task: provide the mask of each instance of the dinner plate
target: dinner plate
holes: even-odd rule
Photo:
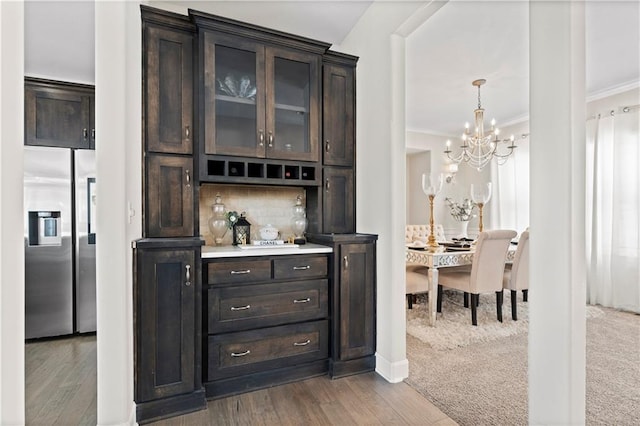
[[[423,250],[427,247],[426,245],[422,245],[406,244],[406,247],[411,249],[418,250]]]
[[[449,246],[445,249],[447,249],[447,251],[471,251],[471,246]]]

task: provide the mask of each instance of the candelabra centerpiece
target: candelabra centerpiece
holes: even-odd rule
[[[490,181],[486,183],[477,185],[471,184],[470,193],[471,191],[471,197],[478,207],[479,215],[479,232],[483,232],[483,209],[486,204],[491,199],[492,191],[492,185]]]
[[[431,174],[422,174],[422,187],[423,191],[427,196],[429,200],[430,222],[429,220],[430,232],[427,242],[427,248],[431,253],[439,250],[440,246],[436,240],[435,236],[434,213],[433,215],[434,200],[437,194],[441,191],[444,179],[443,174],[431,173]]]

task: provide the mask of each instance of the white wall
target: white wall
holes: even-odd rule
[[[95,2],[96,80],[96,139],[98,211],[97,226],[101,234],[97,246],[97,315],[98,425],[135,424],[135,407],[133,401],[133,358],[132,255],[131,242],[141,235],[141,46],[141,22],[138,2]]]
[[[88,84],[95,84],[94,1],[25,1],[25,47],[24,74],[28,76]]]
[[[24,115],[23,92],[24,41],[23,34],[24,17],[23,2],[0,2],[0,100],[0,424],[25,424],[24,371],[24,251],[22,207],[23,203],[22,177],[23,173],[23,138],[24,133],[23,120]]]
[[[374,2],[341,45],[340,49],[360,57],[357,70],[357,108],[356,121],[357,145],[357,198],[356,202],[358,231],[378,234],[377,303],[377,371],[391,382],[400,381],[408,375],[408,365],[406,360],[404,286],[405,167],[404,70],[404,39],[393,34],[414,13],[424,5],[417,3]]]

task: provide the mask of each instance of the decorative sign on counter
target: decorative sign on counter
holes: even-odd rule
[[[241,249],[258,249],[265,248],[263,249],[276,248],[296,248],[300,246],[297,244],[286,244],[282,243],[284,244],[260,244],[240,245],[236,246]],[[274,241],[268,241],[271,243]]]
[[[254,245],[263,246],[273,246],[286,244],[284,240],[255,240],[251,243]]]

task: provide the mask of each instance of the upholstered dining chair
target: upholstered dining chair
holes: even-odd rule
[[[471,304],[472,325],[477,326],[477,307],[480,293],[496,292],[497,319],[502,323],[503,283],[503,279],[507,252],[511,240],[518,234],[514,230],[493,230],[480,232],[478,236],[470,270],[466,269],[447,270],[448,268],[439,269],[437,304],[437,312],[441,312],[442,304],[442,288],[446,287],[469,293],[471,297]]]
[[[416,294],[428,292],[428,268],[422,265],[416,264],[406,264],[406,290],[407,304],[409,309],[412,309],[416,296]]]
[[[520,237],[513,262],[510,268],[505,268],[503,279],[503,288],[511,291],[511,301],[512,319],[517,321],[517,291],[522,289],[523,295],[523,301],[526,302],[528,298],[529,276],[529,231],[523,231]]]

